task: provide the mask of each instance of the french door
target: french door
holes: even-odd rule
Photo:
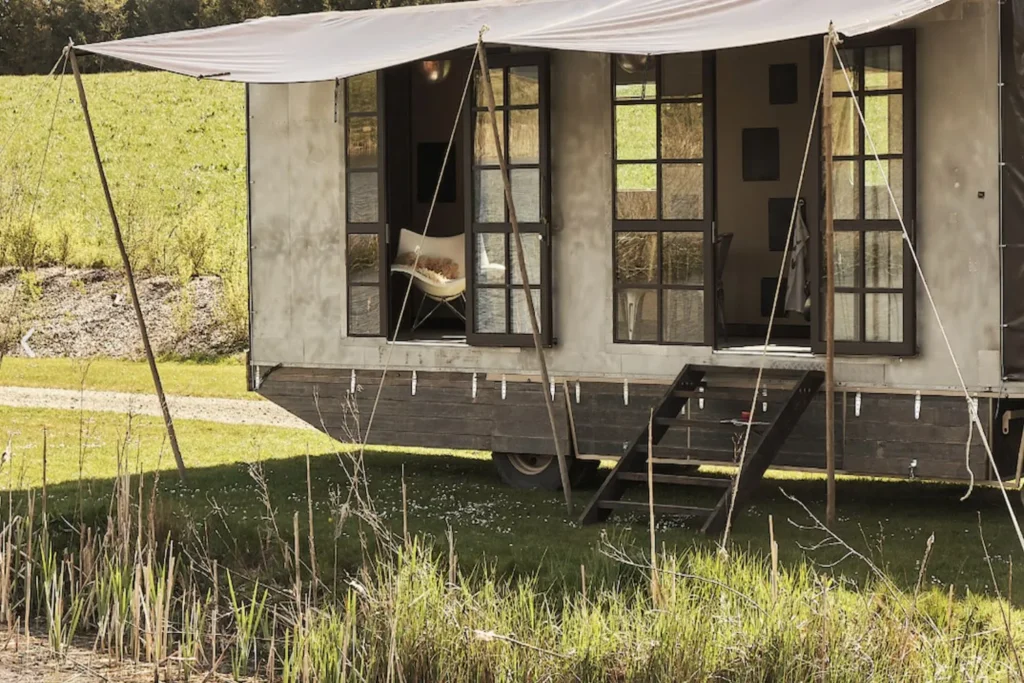
[[[471,110],[465,118],[465,167],[471,170],[464,179],[467,189],[466,215],[467,235],[467,340],[474,345],[526,346],[532,344],[531,326],[504,189],[490,116],[479,70],[474,75]],[[535,309],[538,315],[543,343],[552,343],[549,123],[549,70],[547,54],[510,53],[488,56],[491,83],[496,102],[500,146],[508,166],[512,192]]]
[[[912,31],[894,31],[845,42],[839,51],[853,87],[852,91],[838,59],[832,73],[827,75],[825,87],[833,87],[832,127],[833,141],[835,327],[836,353],[851,355],[910,355],[916,352],[916,269],[899,220],[902,216],[912,244],[916,239],[915,74],[915,43]],[[812,324],[815,331],[814,351],[825,351],[824,293],[826,284],[824,249],[824,202],[816,240],[812,239],[812,271],[819,274]],[[861,124],[858,106],[864,115],[867,126]]]
[[[377,337],[387,335],[388,287],[387,256],[387,233],[384,125],[384,93],[382,72],[372,72],[345,79],[343,86],[344,98],[347,285],[347,335],[353,337],[360,336]]]
[[[614,341],[620,343],[714,345],[715,321],[715,54],[710,52],[660,56],[616,55],[612,64],[614,214],[613,219]]]

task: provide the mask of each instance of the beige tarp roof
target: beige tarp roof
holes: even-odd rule
[[[221,27],[169,33],[80,46],[81,50],[182,74],[230,81],[279,83],[331,80],[404,63],[474,44],[482,27],[487,27],[484,42],[527,47],[617,53],[657,54],[718,49],[824,34],[831,22],[841,34],[856,35],[878,30],[940,5],[948,0],[482,0],[467,2],[348,12],[331,12],[259,19]]]

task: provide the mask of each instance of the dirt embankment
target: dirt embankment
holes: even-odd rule
[[[19,338],[34,329],[28,343],[31,351],[41,357],[104,357],[139,359],[144,354],[126,281],[121,272],[108,269],[83,270],[48,267],[27,273],[15,268],[0,268],[0,326],[7,322],[8,332]],[[193,277],[185,286],[172,277],[158,276],[138,279],[137,286],[151,342],[157,355],[216,356],[237,352],[245,347],[224,321],[221,278],[214,276]],[[13,342],[10,355],[26,355],[19,343]]]

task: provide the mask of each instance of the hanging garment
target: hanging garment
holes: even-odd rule
[[[801,211],[798,211],[793,234],[793,241],[790,251],[787,275],[787,289],[785,303],[785,309],[787,313],[792,311],[802,315],[809,309],[808,253],[808,244],[810,236]]]

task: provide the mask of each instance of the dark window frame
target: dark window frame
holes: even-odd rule
[[[541,329],[541,341],[546,347],[554,344],[553,329],[551,195],[550,152],[550,62],[547,52],[510,52],[503,50],[488,50],[488,66],[493,71],[501,68],[503,75],[503,100],[495,107],[502,116],[502,149],[510,172],[521,169],[538,169],[540,188],[539,222],[525,222],[517,215],[520,236],[524,241],[537,234],[541,240],[540,257],[541,281],[528,283],[541,304],[537,313]],[[474,73],[467,111],[463,118],[463,156],[466,172],[463,182],[468,189],[465,207],[466,242],[466,341],[473,346],[506,347],[531,347],[533,343],[532,332],[512,333],[514,292],[523,295],[522,284],[514,282],[513,272],[518,273],[518,261],[513,258],[514,235],[508,216],[508,206],[503,202],[504,222],[482,223],[477,221],[475,207],[477,170],[500,170],[498,162],[478,164],[474,161],[475,141],[474,134],[477,114],[489,111],[486,106],[477,105],[476,79],[478,75]],[[510,111],[538,111],[539,142],[537,163],[511,163],[509,146],[511,121]],[[501,283],[479,283],[475,282],[476,264],[476,237],[481,234],[502,234],[505,241],[505,281]],[[505,290],[505,332],[477,332],[475,298],[477,288]],[[538,67],[538,104],[510,104],[510,70],[516,67]]]
[[[616,55],[612,55],[610,64],[612,193],[612,247],[611,251],[612,293],[612,342],[618,344],[681,346],[711,346],[715,345],[714,304],[714,235],[717,204],[715,174],[717,151],[715,129],[716,106],[715,73],[716,53],[712,51],[702,52],[702,91],[700,96],[664,96],[663,61],[662,56],[650,56],[654,63],[655,95],[639,99],[618,99],[616,93]],[[662,159],[662,104],[697,102],[702,103],[703,121],[703,156],[699,159]],[[663,219],[663,166],[703,163],[704,189],[702,219]],[[655,159],[620,161],[617,157],[616,115],[618,106],[639,106],[654,105],[656,113]],[[664,235],[669,233],[696,233],[704,236],[703,253],[704,284],[698,285],[667,284],[663,282],[663,249]],[[656,219],[623,219],[618,217],[618,167],[622,166],[654,164],[656,168]],[[618,283],[617,278],[617,235],[630,232],[657,233],[656,282],[648,284]],[[703,310],[704,332],[701,341],[666,341],[663,326],[665,301],[664,292],[673,290],[704,291]],[[639,289],[656,291],[658,316],[656,340],[630,340],[619,328],[619,292]]]
[[[382,70],[375,72],[377,109],[374,113],[350,110],[348,78],[336,82],[341,89],[344,104],[342,117],[344,166],[345,200],[346,301],[346,337],[376,338],[386,337],[388,333],[389,284],[388,263],[388,228],[386,199],[385,90]],[[349,123],[352,118],[368,118],[375,115],[377,122],[377,165],[373,168],[366,167],[353,170],[349,161]],[[378,206],[377,223],[353,222],[350,217],[349,195],[351,186],[350,178],[353,173],[372,171],[377,173],[378,189]],[[349,238],[356,235],[376,235],[378,242],[378,279],[377,283],[363,282],[353,282],[349,265]],[[374,283],[378,286],[380,319],[378,333],[352,333],[352,287],[371,287]]]
[[[859,298],[855,319],[859,328],[859,340],[835,340],[836,353],[842,355],[912,356],[917,353],[917,323],[916,270],[910,248],[905,239],[898,219],[866,219],[867,185],[866,169],[877,164],[868,144],[865,130],[854,110],[860,153],[855,155],[834,155],[834,161],[857,161],[859,177],[858,219],[834,219],[835,234],[858,233],[859,262],[853,286],[836,286],[835,294],[854,294]],[[866,99],[875,96],[901,95],[903,99],[903,151],[898,154],[879,154],[880,160],[899,159],[903,160],[903,203],[901,214],[914,247],[919,243],[916,227],[917,205],[916,39],[914,30],[885,31],[844,41],[839,51],[854,50],[858,56],[859,74],[857,97],[862,111],[866,112]],[[903,277],[901,287],[866,287],[866,234],[900,232],[903,249]],[[824,169],[821,151],[822,123],[818,123],[813,152],[818,159],[819,205],[818,235],[812,242],[812,273],[818,273],[818,287],[812,287],[815,315],[813,351],[820,353],[825,351],[824,289],[825,285],[824,244]],[[900,294],[903,298],[903,328],[901,341],[867,341],[866,308],[867,294]],[[902,47],[903,87],[898,89],[866,89],[865,49],[898,46]],[[833,93],[834,102],[852,97],[845,85]],[[822,44],[818,38],[815,53],[819,74],[823,61]],[[825,86],[832,87],[832,74],[827,74]],[[842,76],[836,59],[836,77]]]

